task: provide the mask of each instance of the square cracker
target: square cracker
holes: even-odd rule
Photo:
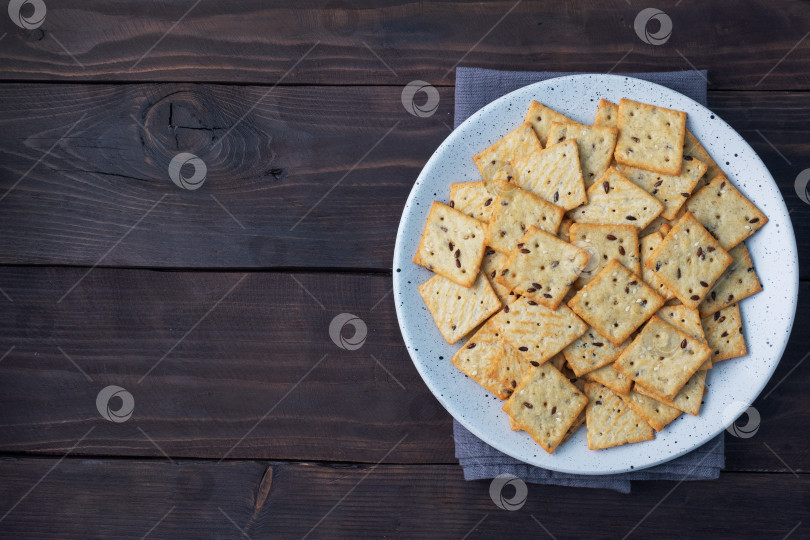
[[[693,191],[699,180],[704,174],[706,170],[706,165],[690,156],[684,156],[682,165],[679,173],[675,175],[668,175],[650,171],[641,168],[619,165],[618,169],[624,176],[655,197],[664,205],[664,209],[659,216],[669,220],[675,219],[679,211]]]
[[[594,125],[598,126],[613,127],[618,127],[618,106],[611,102],[601,98],[594,121]]]
[[[588,204],[570,211],[569,215],[574,222],[581,223],[614,224],[630,224],[642,229],[651,223],[663,211],[664,207],[656,198],[623,176],[615,168],[609,167],[598,181],[587,189]]]
[[[539,365],[554,356],[586,331],[588,327],[564,304],[559,306],[556,310],[552,310],[526,297],[522,297],[499,312],[494,317],[502,330],[503,339],[525,354],[533,365]]]
[[[670,423],[683,413],[681,410],[666,404],[644,394],[632,391],[625,395],[618,395],[623,401],[649,424],[654,429],[659,432]]]
[[[493,208],[492,203],[494,198],[486,188],[483,181],[471,182],[451,183],[450,188],[450,202],[449,206],[470,216],[485,223],[488,222]]]
[[[493,370],[495,364],[500,356],[510,356],[510,352],[514,351],[515,356],[520,353],[504,343],[500,336],[500,328],[490,319],[483,323],[461,348],[456,351],[451,361],[460,371],[480,384],[485,387],[490,374]]]
[[[567,364],[563,367],[558,367],[554,362],[555,359],[562,358],[564,364],[565,359],[562,354],[558,354],[548,362],[555,367],[573,384],[582,392],[584,392],[584,388],[585,380],[576,376]],[[568,429],[560,444],[563,444],[585,423],[586,417],[584,408],[581,413]]]
[[[576,376],[581,377],[614,361],[627,346],[626,342],[618,347],[602,336],[590,326],[587,331],[564,349],[562,353]]]
[[[501,331],[497,323],[490,319],[456,352],[451,361],[458,369],[477,382],[500,399],[507,399],[512,393],[517,383],[532,366],[523,354],[502,340]]]
[[[708,344],[711,349],[713,363],[732,358],[743,356],[747,355],[747,350],[743,333],[741,316],[738,304],[733,304],[701,320]]]
[[[677,305],[665,306],[656,313],[657,316],[699,341],[705,344],[706,340],[702,327],[700,316],[697,310],[680,304]],[[712,365],[710,358],[698,369],[711,369]]]
[[[627,338],[664,304],[664,299],[660,296],[639,277],[631,272],[614,259],[609,262],[595,277],[568,302],[569,307],[616,346],[620,346]]]
[[[654,439],[654,432],[651,426],[638,414],[609,389],[600,384],[589,382],[585,384],[585,392],[589,399],[586,411],[587,434],[588,448],[592,450],[602,449],[632,443],[640,442]]]
[[[732,258],[690,212],[686,212],[680,219],[655,250],[645,261],[644,266],[652,270],[661,283],[671,290],[684,305],[695,309],[708,293],[715,282],[731,263]]]
[[[554,236],[532,225],[509,256],[500,273],[495,280],[513,291],[553,310],[560,304],[576,278],[588,263],[589,257],[587,252]]]
[[[679,304],[680,305],[664,306],[655,314],[660,318],[676,327],[693,338],[703,343],[707,342],[702,328],[701,321],[698,311],[695,309]]]
[[[666,300],[675,299],[675,295],[657,276],[653,269],[649,268],[644,264],[646,261],[663,240],[664,236],[661,232],[655,232],[644,236],[640,240],[640,254],[642,262],[642,277],[645,283],[649,285],[660,295]]]
[[[510,180],[514,175],[512,162],[543,149],[543,147],[529,123],[524,123],[488,148],[475,155],[473,159],[485,181],[504,180]]]
[[[550,364],[546,363],[532,370],[520,381],[513,395],[503,404],[503,410],[545,450],[549,453],[553,453],[588,403],[588,398],[561,373]]]
[[[684,157],[690,156],[706,164],[707,169],[704,175],[699,181],[695,189],[696,190],[707,184],[712,179],[723,172],[694,135],[687,129],[685,135],[683,153]]]
[[[506,255],[502,254],[491,248],[487,248],[481,264],[481,271],[488,279],[494,291],[504,306],[509,304],[518,298],[517,294],[511,291],[511,289],[495,281],[496,276],[500,273],[507,259]]]
[[[712,355],[709,347],[656,316],[653,316],[643,329],[622,353],[613,365],[616,370],[635,381],[636,385],[651,391],[667,400],[672,400],[694,373]]]
[[[626,377],[617,371],[610,365],[606,365],[585,375],[584,378],[588,380],[605,386],[613,392],[617,394],[626,394],[630,392],[633,382],[629,377]]]
[[[700,188],[722,171],[716,163],[694,135],[687,129],[685,133],[684,140],[683,154],[684,158],[688,156],[700,161],[708,167],[705,173],[699,180],[694,190]],[[618,123],[618,105],[602,99],[599,104],[594,123],[594,125],[598,125],[612,127],[617,127]]]
[[[576,142],[570,139],[561,143],[552,145],[541,151],[523,158],[513,164],[516,176],[514,181],[521,187],[565,209],[569,210],[586,203],[585,187]]]
[[[466,335],[482,322],[501,308],[501,303],[484,275],[480,274],[471,288],[463,287],[441,276],[436,275],[418,287],[419,292],[433,317],[439,330],[449,344],[453,344]]]
[[[498,188],[498,194],[492,204],[494,208],[486,232],[486,243],[491,247],[505,254],[509,254],[516,246],[529,228],[534,226],[553,235],[557,233],[565,211],[560,207],[546,201],[528,191],[519,188],[504,181]]]
[[[722,175],[718,175],[708,184],[695,193],[686,203],[686,207],[697,219],[719,242],[724,249],[728,250],[734,247],[761,228],[769,220],[763,213]]]
[[[761,291],[762,287],[755,270],[746,245],[742,242],[728,251],[733,260],[731,264],[717,280],[711,290],[698,307],[701,317],[706,317],[730,305]]]
[[[585,269],[575,282],[575,288],[581,288],[595,276],[610,260],[615,259],[632,272],[640,275],[641,268],[638,237],[638,229],[631,225],[606,225],[583,223],[575,223],[571,226],[569,235],[571,243],[589,253],[591,257]]]
[[[420,265],[465,287],[472,286],[478,274],[485,247],[485,225],[473,218],[439,202],[434,202],[432,206],[413,262]]]
[[[677,409],[690,415],[697,416],[701,407],[703,397],[705,390],[705,383],[707,371],[703,369],[699,369],[689,380],[672,400],[667,400],[648,390],[640,386],[636,386],[634,391],[639,394],[650,397],[666,405]]]
[[[618,121],[619,134],[615,149],[615,158],[618,163],[670,175],[676,175],[680,173],[686,127],[686,113],[624,99],[619,102]]]
[[[542,143],[547,146],[548,135],[552,122],[567,123],[576,123],[575,121],[556,111],[538,102],[533,100],[530,105],[525,118],[525,122],[531,124],[537,136]]]
[[[591,186],[607,169],[611,162],[618,133],[616,128],[597,126],[590,126],[574,123],[563,123],[553,122],[550,130],[547,144],[552,145],[571,139],[576,140],[584,183],[586,187]]]

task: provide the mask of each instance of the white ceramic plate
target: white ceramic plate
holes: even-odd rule
[[[744,139],[710,110],[677,92],[652,83],[628,77],[611,75],[574,75],[545,81],[521,88],[489,104],[468,119],[447,138],[429,160],[414,185],[404,209],[396,239],[393,280],[396,309],[403,337],[413,362],[430,390],[448,411],[471,432],[491,446],[526,463],[561,472],[585,474],[611,474],[646,468],[676,458],[712,439],[748,408],[769,380],[787,344],[796,309],[798,285],[797,249],[793,230],[783,198],[767,168]],[[748,356],[718,363],[708,374],[705,402],[698,417],[684,414],[651,441],[596,451],[588,450],[584,427],[550,456],[524,432],[512,432],[500,401],[455,368],[450,359],[462,343],[451,346],[442,338],[416,288],[433,274],[412,262],[432,201],[448,202],[451,182],[481,180],[471,157],[522,124],[530,99],[535,99],[577,121],[591,125],[600,97],[616,102],[623,97],[683,111],[688,113],[687,125],[738,188],[768,216],[770,222],[746,242],[765,290],[741,303]]]

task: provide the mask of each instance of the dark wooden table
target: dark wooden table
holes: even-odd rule
[[[633,21],[644,6],[635,0],[570,2],[309,0],[278,2],[45,0],[48,14],[37,28],[22,28],[0,12],[0,420],[0,536],[11,538],[69,538],[466,537],[810,537],[810,414],[809,309],[810,207],[795,194],[794,181],[810,164],[810,3],[794,1],[701,2],[668,0],[658,5],[673,20],[673,33],[665,45],[648,45],[636,35]],[[792,212],[801,261],[800,303],[791,340],[777,371],[755,406],[762,418],[754,438],[727,437],[727,467],[717,482],[636,482],[629,497],[606,491],[530,485],[526,506],[516,513],[498,509],[489,497],[489,482],[465,482],[455,459],[450,418],[417,375],[401,340],[391,295],[391,263],[396,230],[404,202],[419,171],[452,126],[455,67],[459,66],[591,72],[709,69],[709,106],[744,136],[769,166]],[[401,103],[402,88],[416,78],[438,87],[440,102],[437,113],[425,119],[408,114]],[[340,313],[352,313],[367,323],[367,340],[359,350],[341,350],[329,339],[329,323]],[[169,179],[170,162],[180,152],[194,153],[205,164],[207,179],[198,190],[182,190]],[[108,402],[117,411],[131,394],[135,412],[124,422],[107,421],[98,410],[96,397],[111,384],[125,389]],[[35,19],[34,5],[22,6],[22,18]]]

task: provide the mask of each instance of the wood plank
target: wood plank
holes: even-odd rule
[[[409,437],[388,457],[394,463],[455,463],[451,419],[427,389],[412,364],[402,342],[394,310],[389,276],[312,273],[251,273],[240,282],[245,274],[107,269],[95,268],[60,304],[58,300],[84,275],[85,269],[1,267],[0,287],[13,303],[0,296],[0,356],[0,418],[0,452],[62,455],[91,427],[95,430],[74,449],[73,455],[160,456],[199,458],[242,458],[374,462],[405,435]],[[745,440],[727,436],[729,470],[810,471],[809,434],[795,427],[810,423],[810,362],[802,361],[809,345],[806,333],[794,332],[786,353],[765,393],[778,385],[778,389],[755,403],[763,419],[757,436]],[[365,321],[369,332],[363,346],[356,351],[340,350],[330,339],[328,329],[333,317],[348,311]],[[105,421],[96,408],[97,394],[108,385],[122,386],[134,396],[134,415],[123,424]],[[802,284],[796,329],[810,323],[810,284]]]
[[[390,268],[397,225],[406,198],[420,169],[451,128],[451,89],[443,89],[439,112],[428,120],[409,115],[402,106],[399,88],[274,88],[191,85],[11,85],[0,85],[0,143],[7,152],[0,174],[0,263],[70,264],[175,267],[271,267],[304,266],[363,268]],[[169,162],[181,151],[196,153],[207,165],[207,178],[201,189],[189,192],[174,185],[168,175]],[[81,122],[63,139],[64,134],[81,118]]]
[[[465,482],[458,466],[389,465],[350,467],[334,467],[316,463],[234,462],[220,464],[193,461],[83,460],[69,458],[58,464],[55,459],[0,459],[0,499],[4,513],[55,465],[54,469],[0,523],[0,532],[8,538],[139,538],[148,533],[150,538],[250,538],[350,538],[393,537],[422,538],[501,537],[572,538],[692,538],[709,536],[741,538],[781,538],[793,530],[795,539],[806,537],[810,475],[725,473],[716,482],[635,482],[628,496],[605,490],[529,485],[525,505],[515,512],[502,511],[492,502],[487,481]],[[762,508],[779,508],[779,512],[763,512]],[[511,488],[504,488],[504,496],[512,497]]]
[[[592,0],[571,5],[557,2],[471,1],[419,2],[355,0],[310,0],[295,2],[253,0],[240,3],[239,9],[217,2],[115,3],[72,0],[49,5],[45,22],[36,30],[20,30],[6,18],[3,31],[8,32],[0,56],[0,78],[18,80],[186,81],[193,82],[328,84],[404,84],[417,78],[436,84],[452,84],[455,65],[523,70],[606,71],[684,70],[709,67],[711,87],[733,89],[804,89],[808,74],[808,47],[800,42],[810,24],[810,8],[802,2],[748,0],[730,15],[726,3],[690,1],[664,7],[674,29],[664,45],[645,44],[633,28],[641,7],[619,0],[605,3]],[[657,22],[649,22],[648,31],[658,32]],[[301,61],[301,57],[315,44],[315,48]]]
[[[249,268],[308,266],[361,269],[390,269],[396,230],[404,203],[419,170],[450,131],[453,106],[452,89],[442,88],[438,113],[428,118],[414,118],[402,108],[399,87],[277,87],[262,99],[268,88],[209,85],[52,85],[8,84],[0,85],[0,146],[6,153],[0,172],[0,264],[50,264],[152,267]],[[793,183],[810,148],[810,93],[711,92],[709,105],[741,132],[770,167],[796,219],[802,277],[810,279],[810,207],[797,198]],[[207,164],[207,179],[201,188],[191,192],[176,187],[168,177],[168,163],[181,151],[193,152]]]

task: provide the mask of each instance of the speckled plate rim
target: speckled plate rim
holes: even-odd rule
[[[398,229],[393,262],[393,289],[396,311],[403,338],[414,365],[432,393],[451,415],[474,435],[501,452],[529,464],[560,472],[579,474],[616,474],[655,466],[685,454],[713,439],[749,408],[770,379],[786,347],[795,316],[798,290],[798,258],[794,231],[781,193],[763,162],[741,136],[708,108],[677,92],[656,84],[623,75],[569,75],[528,85],[499,98],[472,115],[447,137],[423,168],[408,197]],[[450,182],[481,180],[471,157],[522,123],[529,101],[534,98],[580,122],[591,124],[600,97],[616,102],[621,96],[688,112],[687,125],[738,188],[758,205],[770,222],[746,242],[763,286],[762,292],[740,303],[748,351],[748,356],[719,363],[709,373],[705,401],[698,417],[684,414],[651,441],[596,451],[587,450],[584,427],[550,456],[525,433],[511,431],[499,400],[455,368],[449,360],[464,341],[451,346],[441,337],[416,288],[433,274],[411,262],[432,200],[447,201]]]

